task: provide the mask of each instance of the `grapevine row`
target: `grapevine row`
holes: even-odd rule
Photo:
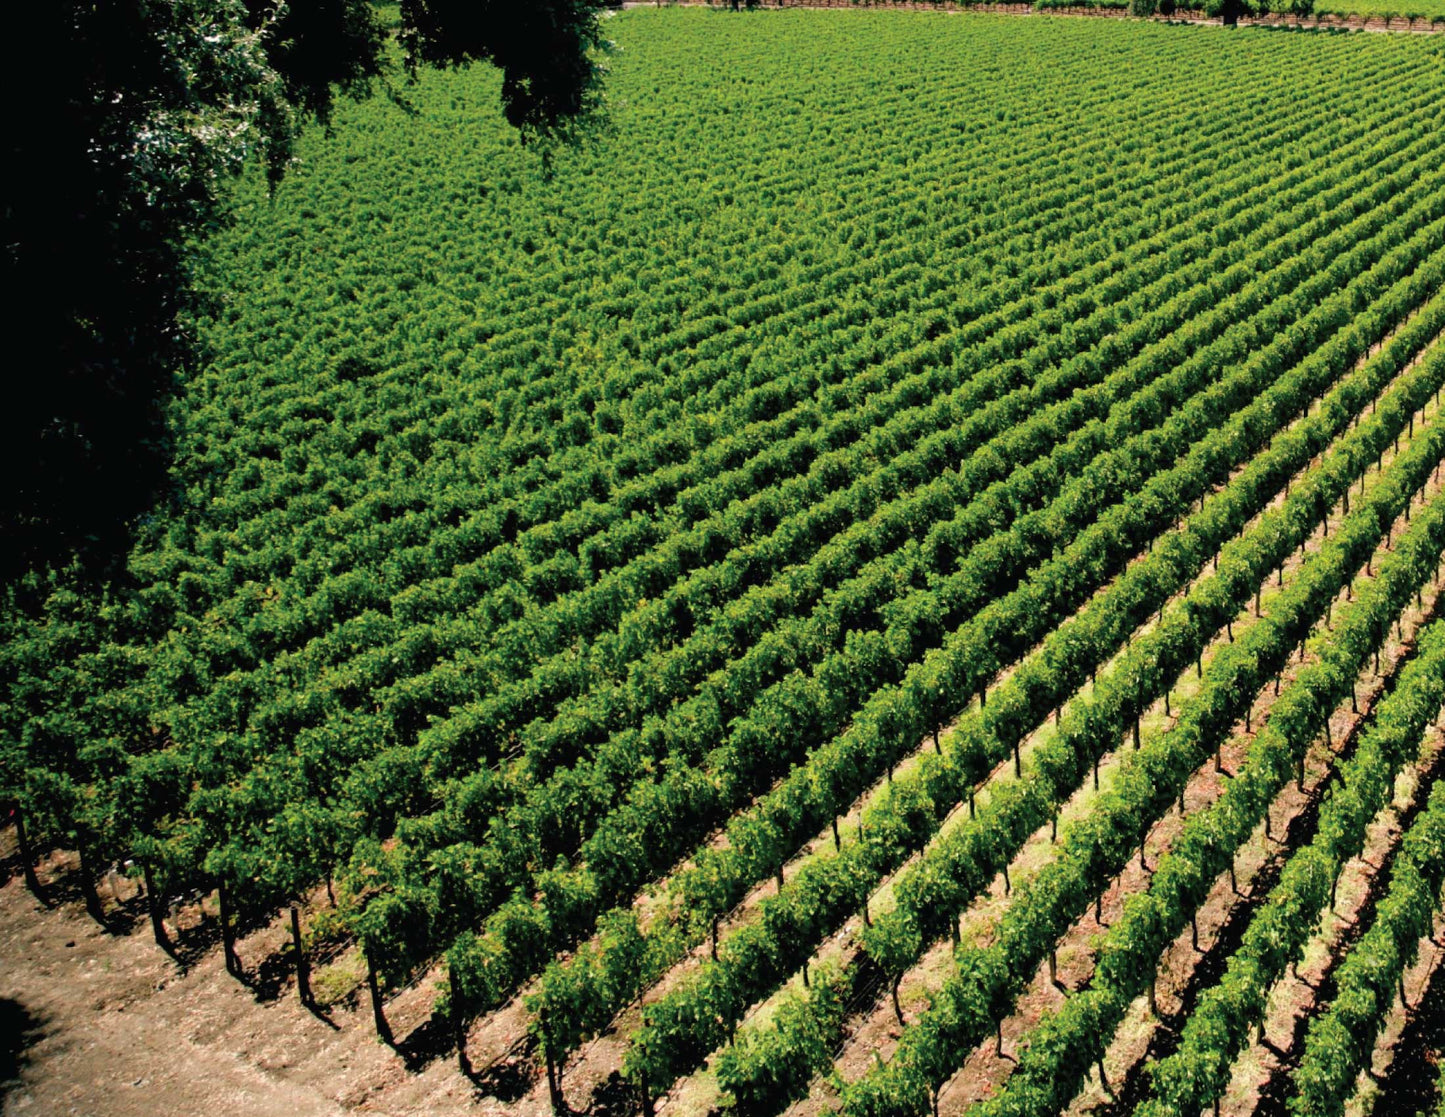
[[[1255,785],[1236,790],[1237,776],[1215,803],[1185,820],[1184,830],[1158,864],[1146,891],[1126,901],[1124,913],[1103,939],[1093,981],[1033,1031],[1005,1088],[979,1107],[978,1117],[1040,1117],[1066,1108],[1133,999],[1152,983],[1159,954],[1192,918],[1218,874],[1232,863],[1236,847],[1250,836],[1273,794]],[[1305,670],[1280,700],[1251,748],[1240,776],[1267,777],[1276,792],[1359,670],[1408,596],[1409,559],[1391,554],[1381,564],[1378,578],[1360,591],[1360,603],[1318,647],[1323,659]],[[1315,843],[1328,845],[1327,855],[1343,863],[1342,849],[1358,848],[1366,825],[1390,794],[1394,773],[1414,756],[1422,732],[1445,698],[1445,629],[1438,621],[1421,637],[1418,655],[1402,672],[1396,689],[1380,704],[1353,757],[1341,768],[1342,788],[1324,805]],[[1292,872],[1307,875],[1320,868],[1314,854]],[[1331,900],[1334,869],[1317,880]],[[1288,957],[1288,933],[1280,940]],[[1300,914],[1305,929],[1314,920]],[[1277,891],[1291,879],[1289,868]]]
[[[1113,653],[1119,641],[1162,605],[1175,587],[1194,575],[1299,466],[1327,447],[1357,409],[1374,396],[1445,323],[1445,302],[1438,296],[1384,351],[1321,405],[1320,410],[1256,458],[1230,486],[1144,562],[1135,565],[1116,588],[1121,606],[1111,610],[1102,598],[1097,613],[1080,616],[1078,624],[1103,627],[1102,638],[1083,635],[1099,629],[1085,626],[1076,636],[1067,674],[1036,699],[1034,723],[1071,693],[1093,667]],[[985,808],[979,823],[953,832],[894,884],[896,908],[878,918],[867,940],[921,944],[937,936],[942,925],[955,926],[951,912],[985,883],[1014,849],[1006,839],[995,852],[988,824],[996,817],[993,807]],[[764,1096],[778,1097],[780,1078],[803,1087],[809,1068],[789,1059],[795,1040],[777,1027],[759,1034],[745,1033],[747,1042],[725,1056],[720,1073],[729,1089],[757,1111]],[[973,711],[955,734],[943,761],[956,771],[954,791],[964,789],[1004,758],[1022,726],[1007,715],[1003,724],[1018,727],[1002,737],[989,728],[989,713],[1022,692],[1014,677],[982,711]],[[1364,452],[1386,445],[1404,429],[1408,416],[1445,382],[1445,361],[1409,372],[1378,404],[1375,416],[1350,439],[1366,451],[1343,450],[1344,460],[1365,464]],[[1060,747],[1085,749],[1084,740],[1113,741],[1126,730],[1131,713],[1156,696],[1152,684],[1141,697],[1110,702],[1115,692],[1133,694],[1136,684],[1108,678],[1097,684],[1089,711],[1113,710],[1109,721],[1071,711],[1060,730]],[[917,839],[927,839],[934,828],[919,820],[919,804],[930,802],[926,788],[949,785],[942,772],[929,772],[885,815],[886,801],[878,809],[882,849],[901,845],[883,864],[898,861],[910,846],[892,835],[919,831]],[[1289,523],[1291,509],[1319,507],[1321,483],[1327,503],[1348,487],[1352,473],[1332,473],[1333,451],[1320,470],[1292,492],[1280,517]],[[1147,636],[1127,652],[1117,675],[1124,680],[1157,655],[1161,644],[1174,646],[1173,661],[1188,662],[1179,637]],[[1224,611],[1242,604],[1252,574],[1262,577],[1271,566],[1261,554]],[[1295,536],[1283,538],[1268,557],[1287,554],[1311,521],[1298,518]],[[1033,814],[1008,832],[1015,837],[1030,833]],[[1226,571],[1245,545],[1227,549],[1222,560]],[[1210,590],[1202,587],[1189,601],[1207,601]],[[1158,572],[1175,570],[1168,583],[1157,584]],[[1271,516],[1256,531],[1267,539]]]
[[[1193,769],[1216,748],[1264,681],[1276,674],[1289,654],[1300,645],[1332,599],[1362,565],[1445,453],[1445,428],[1433,425],[1422,432],[1318,554],[1310,555],[1295,581],[1276,598],[1273,609],[1238,642],[1222,648],[1210,664],[1201,690],[1182,711],[1176,726],[1137,755],[1089,814],[1063,834],[1061,852],[1006,912],[995,947],[960,953],[956,969],[925,1014],[907,1030],[892,1061],[855,1082],[844,1093],[844,1112],[853,1117],[926,1112],[929,1092],[945,1080],[1006,1011],[1016,991],[1062,931],[1127,860],[1152,821],[1172,804]],[[1434,549],[1429,561],[1404,572],[1409,594],[1433,568],[1445,527],[1445,510],[1419,518],[1411,536],[1424,540],[1419,553]],[[1041,762],[1035,783],[1077,784],[1087,769],[1087,757],[1063,757],[1063,771]]]

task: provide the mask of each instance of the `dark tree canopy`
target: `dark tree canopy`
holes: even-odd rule
[[[13,386],[6,411],[3,464],[8,481],[0,502],[0,579],[78,550],[100,561],[120,553],[127,525],[157,499],[167,470],[165,406],[191,348],[178,323],[192,295],[190,248],[221,215],[220,184],[251,160],[266,160],[274,176],[283,172],[300,122],[328,116],[335,91],[361,93],[385,71],[388,30],[365,0],[47,0],[12,11],[13,40],[44,64],[6,73],[12,113],[3,206],[3,263]],[[408,67],[490,61],[503,70],[503,111],[528,139],[570,135],[600,104],[600,0],[403,0],[398,35]]]
[[[324,120],[329,118],[335,88],[353,96],[366,92],[372,79],[381,75],[385,30],[370,0],[306,0],[277,9],[275,0],[245,0],[248,26],[265,30],[267,60],[280,76],[287,98],[304,112]]]
[[[506,118],[528,138],[568,133],[600,108],[600,71],[597,55],[604,44],[597,16],[605,5],[599,0],[402,0],[400,36],[409,64],[458,65],[480,58],[494,63],[503,73],[502,101]]]

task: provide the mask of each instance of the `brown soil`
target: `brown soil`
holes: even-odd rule
[[[331,1115],[353,1110],[392,1114],[478,1114],[478,1089],[459,1074],[454,1059],[399,1053],[375,1040],[369,1012],[341,1004],[315,1016],[300,1005],[285,954],[286,926],[280,921],[241,940],[238,948],[251,985],[243,985],[226,973],[214,937],[215,919],[202,919],[194,905],[183,914],[178,963],[156,946],[134,886],[122,880],[116,893],[101,885],[113,931],[101,929],[69,889],[73,858],[52,854],[40,870],[54,907],[46,909],[27,891],[14,868],[13,831],[4,833],[9,877],[0,889],[0,1026],[6,1037],[5,1058],[0,1061],[0,1104],[6,1114],[180,1114]],[[390,1015],[399,1036],[405,1037],[422,1001],[429,1007],[431,993],[416,989],[395,999]]]

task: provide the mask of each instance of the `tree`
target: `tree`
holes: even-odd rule
[[[503,72],[502,103],[506,119],[529,140],[575,139],[602,109],[601,80],[605,71],[599,58],[606,46],[599,20],[604,0],[443,0],[402,0],[400,37],[409,71],[421,64],[452,67],[480,60],[493,63]]]
[[[1243,0],[1206,0],[1203,9],[1208,16],[1218,18],[1226,25],[1236,25],[1240,16],[1247,10]]]
[[[7,70],[10,103],[24,106],[8,130],[2,233],[8,332],[15,350],[27,354],[7,411],[2,464],[10,481],[0,502],[0,579],[77,551],[104,568],[124,552],[128,525],[162,493],[168,466],[166,406],[194,346],[180,324],[194,297],[195,246],[224,216],[222,184],[250,161],[265,160],[273,179],[284,173],[299,128],[310,118],[327,119],[335,90],[359,94],[385,73],[388,34],[368,0],[310,0],[292,5],[264,0],[50,0],[12,12],[12,40],[44,60],[42,65]],[[407,68],[489,61],[503,70],[503,111],[529,142],[571,138],[601,109],[601,0],[402,0],[398,37]]]

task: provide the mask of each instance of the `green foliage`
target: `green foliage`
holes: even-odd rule
[[[848,975],[834,967],[820,966],[812,974],[808,990],[791,993],[776,1009],[775,1026],[767,1032],[752,1029],[737,1043],[729,1046],[718,1058],[717,1073],[720,1085],[734,1097],[738,1112],[745,1115],[778,1113],[789,1102],[805,1094],[811,1077],[832,1065],[833,1039],[841,1028],[848,989]]]
[[[1005,1009],[1048,948],[1126,863],[1148,823],[1162,815],[1199,762],[1229,730],[1257,689],[1307,636],[1326,606],[1378,545],[1386,529],[1429,476],[1445,450],[1445,432],[1436,427],[1423,432],[1391,467],[1384,479],[1274,602],[1270,613],[1238,641],[1220,648],[1205,673],[1205,686],[1181,713],[1178,725],[1138,753],[1089,813],[1062,833],[1060,854],[1034,877],[1002,918],[993,952],[1005,958],[1003,977],[988,969],[982,978],[969,968],[979,951],[965,951],[936,1002],[947,1005],[957,997],[978,998],[1012,986],[999,1010]],[[1326,660],[1292,688],[1294,708],[1278,709],[1251,748],[1249,759],[1229,784],[1227,828],[1195,827],[1199,840],[1230,835],[1223,849],[1181,852],[1170,864],[1189,874],[1197,899],[1227,862],[1222,860],[1244,838],[1292,771],[1295,754],[1307,747],[1321,721],[1384,634],[1385,627],[1433,571],[1445,541],[1445,507],[1436,503],[1418,516],[1387,567],[1382,563],[1374,591],[1354,607],[1346,634],[1331,642]],[[891,1113],[913,1113],[921,1104],[919,1088],[946,1080],[987,1031],[976,1022],[960,1030],[950,1011],[933,1008],[905,1032],[892,1062],[868,1073],[844,1092],[844,1112],[877,1115],[877,1097],[896,1098]],[[1218,1085],[1218,1065],[1225,1052],[1207,1041],[1183,1050],[1171,1067],[1170,1089],[1191,1098],[1194,1112]],[[1278,944],[1275,953],[1247,965],[1284,964],[1286,938],[1264,934],[1264,942]],[[1235,980],[1235,995],[1242,1000],[1264,970],[1246,970]],[[1098,1034],[1086,1019],[1078,1025],[1092,1055],[1097,1051]],[[1174,937],[1184,913],[1183,903],[1165,906]],[[1312,890],[1327,889],[1317,862],[1305,874]],[[1369,461],[1355,444],[1356,462]],[[1156,884],[1164,877],[1162,865],[1153,878]],[[1292,926],[1284,917],[1275,926]]]
[[[84,848],[94,863],[139,857],[166,893],[224,884],[232,905],[257,915],[336,875],[341,902],[325,933],[356,936],[384,987],[446,957],[441,1009],[459,1029],[522,991],[543,1052],[559,1065],[686,955],[761,881],[764,896],[690,973],[647,1003],[625,1059],[628,1077],[656,1095],[717,1051],[719,1079],[749,1114],[777,1110],[828,1065],[856,972],[809,965],[810,985],[759,1026],[732,1031],[917,852],[863,946],[897,978],[1050,815],[1441,384],[1440,360],[1401,370],[1445,319],[1440,80],[1431,44],[1303,36],[1224,36],[1125,22],[915,20],[893,13],[723,15],[633,12],[607,18],[624,46],[608,79],[617,128],[555,158],[545,181],[508,119],[540,139],[546,106],[595,107],[485,68],[424,72],[393,101],[308,100],[297,84],[277,96],[332,115],[273,193],[259,172],[234,191],[236,221],[210,243],[206,303],[186,319],[208,352],[173,411],[176,498],[145,522],[124,578],[104,585],[76,570],[36,573],[9,588],[0,659],[0,780],[40,838]],[[852,1113],[922,1113],[968,1043],[990,1030],[1070,913],[1085,905],[1268,666],[1323,608],[1323,573],[1256,661],[1225,659],[1171,751],[1145,750],[1139,786],[1064,837],[1068,866],[1017,891],[1020,914],[997,947],[969,951],[896,1060],[849,1091]],[[977,819],[934,841],[947,815],[1064,702],[1072,708],[1021,782],[998,785]],[[342,17],[362,59],[378,32],[366,9],[338,0],[277,27],[297,70],[335,60],[304,28]],[[417,63],[538,59],[533,6],[507,51],[433,52],[408,31]],[[837,845],[791,859],[887,777]],[[1157,904],[1138,908],[1132,959],[1176,916]],[[1133,633],[1196,580],[1222,546],[1220,568],[1127,649]],[[416,3],[400,17],[440,29],[464,7]],[[1324,114],[1297,90],[1328,86],[1354,111]],[[557,25],[561,42],[596,46],[587,20]],[[1090,674],[1124,649],[1119,668],[1083,697]],[[364,67],[327,72],[345,88],[368,81]],[[1098,1029],[1115,1005],[1100,1000],[1083,1020]],[[1282,508],[1261,512],[1303,470]]]
[[[838,781],[873,773],[913,747],[929,726],[952,716],[956,707],[938,702],[941,694],[963,699],[1009,659],[1023,651],[1080,601],[1101,575],[1132,552],[1130,540],[1143,541],[1171,517],[1169,500],[1181,505],[1191,498],[1179,491],[1177,477],[1202,478],[1198,465],[1216,451],[1211,450],[1187,468],[1195,472],[1170,474],[1136,502],[1094,524],[1081,540],[1016,594],[984,610],[977,621],[956,632],[940,657],[927,656],[898,689],[885,686],[871,699],[848,733],[821,749],[755,810],[738,817],[729,825],[730,849],[700,851],[696,870],[684,870],[676,885],[686,892],[695,873],[704,872],[716,881],[725,873],[734,887],[712,893],[718,906],[692,916],[717,916],[739,896],[736,888],[776,868],[780,833],[794,845],[843,806],[859,787]],[[863,901],[861,870],[875,876],[933,830],[932,804],[909,811],[906,792],[869,820],[867,849],[853,851],[847,863],[804,876],[799,897],[831,875],[832,883],[824,889],[827,914],[819,924],[817,914],[789,921],[794,927],[834,926]],[[745,1004],[807,954],[795,931],[787,945],[770,939],[765,979],[753,975],[739,991],[739,1003]],[[1211,445],[1245,456],[1269,436],[1249,417],[1240,420],[1240,434],[1231,432]],[[1298,402],[1297,386],[1272,395],[1256,411],[1282,420]],[[1330,349],[1330,366],[1337,374],[1361,349],[1363,334]],[[1149,389],[1164,393],[1213,367],[1201,360]],[[1138,461],[1137,446],[1150,444],[1141,435],[1116,456],[1104,455],[1089,468],[1107,473],[1126,455]],[[993,561],[986,551],[964,566],[958,576],[963,585],[978,584],[978,573]],[[1424,273],[1397,302],[1399,314],[1433,281]],[[1055,508],[1081,504],[1080,494],[1098,492],[1083,484],[1055,502]],[[961,789],[956,772],[945,780],[952,787],[943,802],[955,801]],[[1147,407],[1146,398],[1129,400],[1138,413]],[[1222,458],[1207,468],[1224,476]],[[1178,438],[1165,435],[1156,445],[1174,445]],[[689,1013],[686,1018],[710,1022],[708,1014]],[[953,881],[961,883],[969,878],[954,869]],[[1196,559],[1202,563],[1208,550],[1201,546]],[[1171,429],[1187,430],[1182,417]],[[599,858],[589,855],[588,866],[596,868]],[[1274,401],[1292,401],[1280,410]],[[1404,251],[1395,266],[1411,256]],[[1047,712],[1042,702],[1033,713]],[[653,1042],[645,1030],[641,1042]],[[759,973],[748,963],[741,969]],[[1134,374],[1132,365],[1120,378]],[[1230,398],[1225,390],[1215,400]],[[973,769],[983,758],[968,762]]]

